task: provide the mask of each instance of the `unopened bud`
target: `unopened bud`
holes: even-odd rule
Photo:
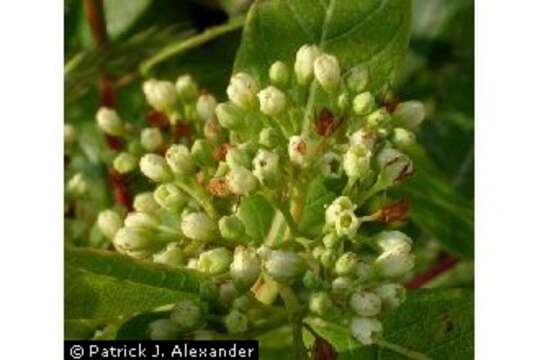
[[[275,280],[279,282],[292,282],[302,276],[306,269],[306,263],[299,255],[292,251],[276,250],[274,251],[270,251],[264,262],[264,268],[267,274]]]
[[[289,68],[284,62],[280,61],[275,61],[271,66],[269,70],[269,76],[270,80],[273,84],[277,86],[284,87],[288,84],[289,78]]]
[[[296,54],[296,58],[294,66],[294,69],[298,83],[305,85],[312,80],[313,76],[314,68],[314,64],[315,60],[319,57],[321,53],[317,46],[313,45],[309,45],[305,44],[299,49]]]
[[[247,316],[240,312],[236,310],[232,310],[225,318],[225,326],[229,334],[238,334],[246,332],[248,328],[248,320]]]
[[[158,128],[146,128],[141,131],[140,141],[143,148],[148,151],[152,152],[157,150],[162,147],[164,141],[161,132]]]
[[[323,89],[327,92],[332,92],[336,91],[339,86],[341,78],[340,75],[341,72],[338,59],[334,56],[327,54],[323,54],[316,59],[314,63],[314,73],[317,80]]]
[[[254,248],[248,247],[236,246],[234,253],[234,259],[230,266],[230,274],[237,289],[242,292],[248,290],[255,282],[259,277],[261,265],[259,258]]]
[[[418,126],[424,121],[426,114],[425,108],[423,104],[419,101],[406,101],[398,105],[392,115],[396,122],[410,129],[414,128]]]
[[[378,184],[381,188],[387,188],[405,179],[411,175],[413,171],[413,164],[409,157],[402,153],[392,148],[385,148],[378,154],[377,159],[380,169]]]
[[[279,145],[279,144],[281,140],[279,133],[275,129],[271,128],[265,128],[260,132],[259,137],[259,144],[268,148],[273,148]]]
[[[72,193],[76,195],[82,195],[86,193],[88,189],[88,183],[85,177],[82,173],[77,173],[69,180],[66,187],[68,192]]]
[[[309,310],[313,313],[319,316],[323,316],[327,315],[331,311],[334,306],[332,301],[328,293],[324,292],[318,292],[311,295],[309,302]]]
[[[202,167],[207,166],[212,166],[215,162],[212,155],[213,151],[213,148],[209,141],[205,139],[197,139],[193,144],[191,149],[191,153],[192,157],[196,164]]]
[[[373,132],[367,131],[363,129],[360,129],[350,135],[350,141],[349,141],[351,146],[360,145],[371,151],[373,150],[375,143],[377,139],[377,135]]]
[[[220,233],[223,238],[232,240],[240,238],[245,232],[245,228],[241,220],[235,215],[229,216],[224,216],[219,220],[218,225]]]
[[[352,179],[364,179],[369,175],[370,167],[371,152],[365,147],[361,145],[355,145],[351,146],[344,156],[343,163],[344,170],[347,176]]]
[[[399,231],[382,231],[377,237],[377,245],[384,251],[407,252],[407,253],[411,251],[412,239],[405,234]]]
[[[346,81],[347,82],[347,86],[350,91],[354,93],[359,93],[365,90],[368,84],[369,78],[369,71],[367,65],[361,64],[356,66],[351,69]]]
[[[234,194],[241,195],[246,195],[256,190],[258,186],[258,180],[250,171],[245,168],[240,166],[237,166],[232,168],[229,172],[226,177],[229,188]]]
[[[333,232],[328,234],[327,234],[323,237],[322,241],[325,247],[329,249],[334,249],[338,247],[341,243],[341,241],[339,237]]]
[[[244,116],[243,112],[233,104],[225,103],[221,103],[215,108],[216,115],[221,126],[229,130],[237,130],[241,128],[243,124],[243,120]]]
[[[169,319],[161,319],[151,322],[148,326],[148,334],[151,340],[157,341],[164,340],[177,340],[181,338],[182,332],[180,326],[171,320]]]
[[[160,221],[152,215],[146,213],[140,212],[130,212],[126,217],[124,221],[124,227],[138,227],[152,229],[158,226]]]
[[[375,100],[373,96],[370,92],[364,92],[356,95],[353,101],[353,111],[356,115],[363,116],[370,114],[376,106]]]
[[[167,81],[160,81],[153,79],[146,81],[143,85],[143,91],[146,97],[147,101],[152,107],[158,111],[163,112],[167,112],[173,110],[177,104],[177,96],[175,88],[173,84]]]
[[[311,140],[303,136],[292,136],[289,140],[288,151],[291,162],[299,166],[304,168],[308,166],[314,154],[314,145]]]
[[[253,108],[256,104],[257,100],[256,95],[258,91],[257,85],[255,81],[251,76],[246,73],[241,72],[235,74],[231,77],[229,85],[227,88],[227,94],[230,100],[236,105],[242,108],[246,109]]]
[[[121,174],[125,174],[130,172],[136,169],[138,164],[138,158],[133,155],[127,152],[122,152],[117,155],[113,161],[113,167],[117,172]]]
[[[357,255],[351,252],[348,252],[339,257],[340,258],[336,261],[334,269],[337,274],[342,276],[352,274],[355,270],[358,265],[359,260]]]
[[[257,96],[259,100],[261,112],[267,115],[271,116],[275,116],[280,114],[285,109],[287,104],[287,100],[286,96],[282,91],[272,85],[258,92]]]
[[[233,258],[231,251],[225,248],[221,247],[222,248],[216,248],[202,253],[199,257],[198,265],[198,269],[203,272],[214,275],[222,273],[228,271]]]
[[[260,149],[257,154],[253,160],[253,173],[256,178],[265,186],[274,187],[278,184],[280,176],[279,165],[279,156],[275,153],[262,149]]]
[[[183,176],[187,176],[192,175],[195,171],[195,165],[190,152],[188,148],[184,145],[172,145],[166,152],[165,157],[168,164],[174,173]]]
[[[373,267],[370,265],[364,262],[359,262],[356,268],[354,273],[356,277],[357,280],[362,283],[372,279],[374,273],[373,271]]]
[[[360,291],[353,294],[350,299],[349,304],[352,310],[358,315],[367,317],[376,315],[380,312],[382,305],[381,299],[377,295],[370,292],[366,292]]]
[[[116,211],[108,209],[108,210],[101,211],[98,215],[97,220],[97,224],[98,228],[104,236],[111,240],[113,239],[116,233],[122,226],[122,220],[120,216]]]
[[[238,166],[249,168],[251,164],[251,161],[249,156],[246,152],[242,150],[237,147],[230,147],[227,151],[225,156],[225,160],[227,164],[231,169]]]
[[[401,149],[405,149],[416,143],[416,138],[414,133],[410,131],[403,128],[395,128],[393,132],[392,142],[399,148]]]
[[[374,291],[380,298],[382,302],[383,308],[388,311],[393,310],[397,308],[405,301],[406,297],[406,290],[403,286],[399,284],[392,283],[390,284],[384,284],[379,286],[374,289]]]
[[[142,173],[147,177],[156,182],[166,182],[172,180],[173,176],[169,167],[166,160],[162,156],[155,154],[145,154],[141,159],[139,163],[140,168]]]
[[[159,185],[154,192],[154,199],[161,207],[165,209],[173,212],[177,212],[181,210],[186,204],[187,200],[181,190],[177,188],[173,183]]]
[[[195,100],[198,94],[198,86],[197,84],[190,75],[182,75],[178,77],[178,78],[175,84],[176,92],[177,90],[178,95],[183,101],[188,102]]]
[[[196,213],[191,213],[186,215],[182,220],[181,225],[181,229],[185,236],[193,240],[205,242],[212,240],[216,234],[217,230],[216,224],[204,213],[200,212]]]
[[[386,108],[379,108],[367,116],[366,119],[367,126],[371,128],[376,128],[385,125],[389,122],[391,118]]]
[[[352,279],[349,277],[345,276],[341,276],[339,277],[338,277],[333,280],[331,285],[332,293],[337,296],[345,296],[351,292],[353,288],[354,283]]]
[[[193,300],[185,299],[175,304],[170,316],[172,321],[178,324],[183,331],[187,331],[195,329],[200,326],[204,324],[203,311],[199,303]]]
[[[200,117],[204,120],[210,119],[215,115],[215,111],[217,104],[216,98],[212,95],[208,94],[203,94],[198,98],[196,106],[197,111]]]
[[[113,240],[113,244],[117,251],[124,254],[140,259],[148,257],[157,249],[159,244],[157,244],[150,230],[140,227],[123,227],[116,232]]]
[[[185,263],[185,257],[181,248],[178,243],[169,243],[164,250],[160,252],[153,255],[153,261],[156,263],[165,264],[171,266],[183,266]]]
[[[382,336],[383,327],[381,323],[377,319],[371,318],[366,318],[354,317],[351,322],[350,327],[351,333],[353,337],[363,345],[367,346],[371,345]]]
[[[101,107],[96,114],[96,119],[98,127],[105,133],[112,136],[121,136],[124,132],[124,125],[122,121],[115,110],[105,107]]]
[[[378,274],[383,277],[388,278],[395,278],[400,277],[404,275],[408,272],[413,269],[415,260],[414,255],[407,252],[395,251],[388,251],[383,253],[375,260],[375,268]]]
[[[154,199],[153,192],[145,192],[136,195],[133,202],[133,208],[138,212],[150,213],[151,214],[156,212],[160,210],[160,206]]]

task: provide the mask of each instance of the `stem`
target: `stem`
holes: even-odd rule
[[[292,327],[293,333],[293,338],[294,358],[298,360],[305,360],[309,359],[308,354],[303,341],[303,325],[302,327],[303,310],[295,294],[289,286],[281,284],[279,291],[287,309],[289,321]]]
[[[211,219],[217,219],[217,213],[213,206],[211,199],[208,195],[205,190],[202,186],[192,179],[186,181],[180,180],[176,180],[175,183],[178,187],[189,195],[195,200],[197,201]]]
[[[436,266],[430,269],[425,272],[418,275],[406,284],[406,288],[411,289],[416,289],[421,287],[428,283],[436,277],[441,274],[451,269],[457,265],[458,259],[452,256],[448,255],[443,258]]]
[[[392,343],[386,342],[387,341],[381,339],[376,341],[376,344],[380,347],[384,349],[390,350],[394,352],[404,356],[410,359],[419,360],[429,360],[431,359],[427,356],[421,353],[413,351],[401,346]]]
[[[199,34],[170,45],[166,46],[153,56],[140,64],[139,70],[143,76],[148,75],[151,69],[158,64],[174,56],[178,56],[191,49],[206,43],[224,34],[238,29],[242,27],[244,23],[244,17],[236,17],[229,20],[227,23],[210,28]]]

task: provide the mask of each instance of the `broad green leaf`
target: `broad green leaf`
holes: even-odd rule
[[[341,190],[345,184],[341,179],[329,179],[322,176],[318,176],[309,184],[304,207],[299,227],[300,232],[309,236],[316,236],[320,233],[325,221],[325,212],[326,208],[335,198],[339,196]]]
[[[199,274],[189,270],[181,269],[175,269],[165,266],[137,260],[109,251],[86,249],[67,248],[65,254],[65,319],[104,319],[151,310],[159,306],[173,303],[183,298],[190,297],[196,299],[203,295],[205,290],[209,287],[210,281]]]
[[[87,321],[83,320],[64,320],[64,336],[65,340],[86,340],[91,339],[95,331],[94,327],[90,325]]]
[[[258,194],[245,198],[242,202],[238,210],[238,215],[244,224],[246,230],[246,234],[258,243],[264,242],[269,245],[276,244],[282,242],[288,233],[288,227],[282,213],[277,209],[265,198],[261,195]]]
[[[383,324],[385,341],[422,353],[433,359],[472,359],[474,352],[474,295],[472,291],[457,289],[447,290],[417,290],[409,293],[407,301],[397,310],[384,318]],[[401,359],[405,357],[388,350],[373,346],[362,347],[347,335],[347,331],[342,328],[315,321],[311,321],[312,326],[323,336],[334,345],[340,354],[338,359]]]
[[[316,44],[325,51],[338,57],[342,68],[346,70],[359,63],[365,63],[369,66],[371,78],[370,90],[376,93],[393,81],[407,51],[410,28],[411,0],[370,0],[354,1],[332,0],[298,0],[294,1],[282,0],[258,0],[252,7],[248,15],[241,45],[237,55],[235,66],[235,71],[246,71],[253,74],[261,81],[266,81],[268,68],[275,60],[287,61],[291,66],[298,48],[307,43]]]

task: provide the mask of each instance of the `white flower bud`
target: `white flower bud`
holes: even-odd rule
[[[385,310],[389,311],[397,308],[405,301],[406,295],[406,290],[403,286],[399,284],[392,283],[390,284],[384,284],[379,286],[374,289],[374,292],[381,298],[382,304]]]
[[[203,94],[198,98],[196,106],[197,112],[202,119],[205,120],[212,118],[214,116],[217,103],[216,99],[213,95],[207,94]]]
[[[330,226],[334,226],[339,218],[339,215],[343,212],[349,210],[354,211],[356,207],[347,196],[340,196],[333,201],[331,205],[329,205],[325,212],[326,224]]]
[[[410,131],[403,128],[395,128],[393,132],[392,142],[399,148],[401,149],[405,149],[416,143],[416,138],[414,133]]]
[[[154,199],[152,192],[145,192],[136,195],[133,202],[133,207],[137,212],[152,213],[159,211],[160,207],[158,203]]]
[[[161,132],[158,128],[146,128],[141,131],[140,140],[142,147],[146,150],[152,152],[157,150],[163,145],[164,141]]]
[[[233,260],[233,256],[230,250],[222,247],[221,248],[217,248],[203,252],[199,257],[198,264],[198,269],[203,272],[213,275],[222,273],[228,271],[230,265]]]
[[[289,68],[284,62],[280,61],[275,61],[271,66],[269,70],[269,77],[272,84],[282,87],[287,86],[289,79]]]
[[[202,325],[204,320],[203,317],[203,311],[198,303],[194,301],[189,299],[185,299],[175,304],[170,316],[172,321],[178,324],[183,331],[192,330]]]
[[[383,328],[381,323],[377,319],[369,318],[364,318],[354,317],[351,322],[350,327],[351,332],[354,338],[358,341],[363,345],[368,346],[373,344],[382,334]]]
[[[386,124],[391,120],[390,116],[386,108],[380,108],[369,114],[366,118],[366,122],[369,128],[375,128]]]
[[[159,226],[159,220],[152,215],[146,213],[138,212],[132,212],[127,214],[126,218],[124,220],[124,227],[138,227],[147,228],[151,229]]]
[[[125,174],[130,172],[136,169],[138,164],[138,158],[133,155],[127,152],[122,152],[117,155],[113,161],[113,166],[114,170],[121,174]]]
[[[359,261],[357,255],[351,252],[347,252],[339,257],[335,264],[334,271],[335,269],[336,274],[341,275],[348,275],[354,272],[358,265]]]
[[[67,187],[67,191],[76,195],[82,195],[87,192],[88,188],[88,183],[85,177],[82,173],[77,173],[69,180],[66,187]]]
[[[328,152],[323,155],[320,166],[321,171],[324,176],[329,177],[341,177],[342,171],[342,159],[339,155],[334,152]]]
[[[241,220],[235,215],[229,216],[224,216],[219,220],[218,225],[219,230],[222,237],[226,239],[230,239],[232,240],[240,238],[245,232],[245,228]]]
[[[363,93],[357,94],[353,100],[353,111],[356,115],[363,116],[367,115],[373,111],[376,105],[375,100],[373,96],[370,92],[365,92]]]
[[[121,136],[124,132],[124,125],[122,121],[115,110],[105,107],[101,107],[96,114],[96,119],[98,127],[105,133],[112,136]]]
[[[287,104],[287,100],[286,96],[282,91],[277,88],[273,86],[268,86],[257,94],[259,100],[261,112],[267,115],[271,116],[275,116],[280,114],[285,109]]]
[[[355,145],[351,146],[344,156],[343,163],[344,170],[347,176],[352,179],[362,179],[366,178],[369,174],[370,170],[370,166],[371,152],[367,148],[362,145]]]
[[[157,187],[153,194],[154,195],[154,199],[161,207],[170,211],[177,212],[181,210],[186,204],[187,200],[181,190],[177,188],[174,184],[170,183],[168,184],[162,184]]]
[[[70,146],[75,142],[76,138],[76,131],[74,126],[70,124],[64,124],[64,143],[66,146]]]
[[[143,91],[145,95],[147,102],[155,109],[161,112],[165,112],[173,110],[177,104],[177,96],[175,88],[173,84],[167,81],[159,81],[154,79],[150,79],[143,83]]]
[[[315,60],[319,57],[321,53],[317,46],[305,44],[299,49],[296,54],[296,58],[294,66],[294,70],[296,75],[297,80],[301,85],[305,85],[312,80],[313,76],[314,68],[314,64]]]
[[[374,147],[377,137],[375,133],[361,129],[360,129],[350,135],[349,141],[351,146],[360,145],[371,151]]]
[[[239,195],[246,195],[256,190],[258,186],[258,180],[250,171],[245,168],[240,166],[236,166],[230,170],[226,177],[227,183],[232,193]]]
[[[180,75],[177,79],[175,86],[178,95],[183,101],[188,102],[195,100],[197,96],[199,91],[197,83],[193,79],[190,75]]]
[[[380,188],[387,188],[407,178],[413,171],[413,164],[409,157],[402,153],[392,148],[385,148],[377,155],[377,160],[380,168],[380,172],[378,181]]]
[[[351,308],[356,314],[360,316],[364,316],[368,317],[377,315],[381,310],[382,304],[381,299],[375,294],[368,292],[360,292],[362,291],[353,293],[350,299],[349,304]]]
[[[172,180],[173,177],[170,169],[166,161],[162,156],[155,154],[145,154],[141,159],[139,163],[140,168],[142,173],[147,177],[152,180],[156,182],[166,182]]]
[[[260,132],[259,137],[259,144],[267,148],[273,148],[277,146],[278,146],[281,141],[281,138],[279,134],[276,129],[270,128],[265,128]]]
[[[140,259],[142,259],[152,255],[155,250],[157,250],[157,245],[152,234],[148,229],[140,227],[123,227],[117,231],[114,237],[113,242],[115,249],[121,253]]]
[[[191,213],[186,215],[182,220],[181,225],[181,229],[185,236],[193,240],[205,242],[212,240],[216,234],[217,230],[217,225],[204,213],[201,212],[197,213]]]
[[[296,135],[289,138],[288,152],[291,162],[299,166],[304,168],[308,166],[315,152],[314,145],[312,141],[303,136]]]
[[[239,108],[232,104],[228,103],[221,103],[217,105],[215,110],[219,123],[221,126],[229,130],[237,130],[242,128],[243,124],[244,114]]]
[[[355,270],[355,275],[358,281],[361,282],[365,282],[371,279],[373,275],[373,267],[370,265],[364,262],[359,262]]]
[[[233,334],[238,334],[246,332],[248,328],[248,320],[247,316],[236,310],[232,310],[225,318],[225,326],[227,329],[228,333]]]
[[[241,246],[236,246],[234,253],[234,259],[230,266],[230,274],[237,289],[242,292],[248,290],[255,282],[259,277],[261,265],[260,261],[255,249],[250,247],[246,248]]]
[[[392,115],[395,120],[399,123],[410,129],[414,128],[418,126],[424,121],[426,114],[425,108],[423,104],[419,101],[408,101],[399,104]]]
[[[399,231],[382,231],[377,237],[377,245],[381,248],[383,252],[390,251],[401,252],[405,252],[407,253],[411,251],[412,239],[405,234]]]
[[[341,243],[341,241],[339,237],[333,232],[328,234],[327,234],[323,237],[322,241],[324,246],[329,249],[336,249]]]
[[[280,175],[279,168],[279,155],[269,151],[262,149],[260,149],[257,154],[253,160],[253,173],[256,178],[263,184],[267,186],[273,187],[278,183]]]
[[[213,158],[213,150],[212,146],[208,140],[204,139],[198,139],[194,141],[191,150],[191,154],[194,161],[201,167],[214,165],[215,161]]]
[[[351,92],[355,93],[359,93],[365,90],[368,84],[369,78],[369,71],[367,65],[361,64],[356,66],[351,69],[346,81],[347,82],[347,86]]]
[[[336,221],[335,228],[337,236],[345,236],[349,238],[353,238],[355,236],[360,225],[360,222],[352,210],[348,210],[340,213]]]
[[[376,260],[374,265],[376,270],[380,276],[387,278],[396,278],[404,275],[408,272],[413,269],[415,257],[411,254],[407,252],[395,251],[388,251],[382,253]]]
[[[301,277],[306,269],[306,263],[299,255],[292,251],[276,250],[274,251],[270,251],[264,261],[263,265],[266,273],[275,280],[279,282],[291,282]]]
[[[331,287],[332,291],[332,293],[335,295],[339,296],[346,295],[352,290],[353,286],[353,280],[349,277],[345,276],[341,276],[336,278],[332,281]]]
[[[332,309],[334,305],[328,293],[324,292],[318,292],[311,295],[309,302],[309,310],[313,313],[319,316],[323,316],[327,315]]]
[[[116,233],[122,226],[122,220],[120,216],[117,212],[113,210],[107,209],[108,210],[101,211],[98,215],[97,220],[97,224],[98,228],[104,236],[111,240],[113,239]]]
[[[237,147],[230,147],[227,151],[225,158],[226,163],[231,169],[238,166],[249,168],[251,164],[251,160],[249,156],[246,152],[242,150]]]
[[[314,73],[317,80],[320,84],[323,89],[327,92],[333,92],[337,90],[339,86],[341,78],[340,75],[341,72],[338,59],[334,56],[327,54],[323,54],[317,58],[314,63]]]
[[[171,266],[181,266],[185,264],[185,257],[181,248],[178,243],[169,243],[164,250],[160,252],[153,255],[153,261],[156,263],[165,264]]]
[[[196,258],[189,258],[187,262],[186,268],[194,270],[198,270],[198,259]]]
[[[246,73],[241,72],[235,74],[231,77],[229,85],[227,88],[227,94],[232,103],[242,108],[246,109],[253,108],[256,104],[257,100],[256,95],[258,91],[258,87],[255,81],[251,76]]]
[[[183,176],[187,176],[192,175],[195,171],[195,165],[190,152],[188,148],[184,145],[175,145],[170,146],[166,152],[165,157],[168,164],[174,173]]]
[[[157,341],[164,340],[176,340],[180,339],[182,334],[181,329],[178,324],[169,319],[159,319],[152,322],[148,325],[148,334],[151,340]]]

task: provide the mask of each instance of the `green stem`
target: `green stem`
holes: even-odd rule
[[[303,341],[303,308],[293,291],[289,286],[281,284],[279,291],[284,302],[288,313],[289,321],[292,327],[293,333],[293,340],[294,358],[298,360],[305,360],[309,359],[308,354]]]
[[[392,343],[386,342],[387,341],[381,339],[376,341],[376,344],[380,347],[394,352],[404,356],[410,359],[417,360],[429,360],[431,359],[427,356],[423,354],[418,352],[412,351],[406,348]]]
[[[185,192],[195,200],[205,211],[209,217],[215,220],[217,219],[218,215],[213,205],[210,197],[203,187],[199,184],[193,179],[186,180],[176,180],[175,183],[179,188]]]
[[[229,20],[227,23],[209,28],[203,32],[187,39],[185,39],[167,46],[151,57],[140,64],[139,69],[142,75],[144,76],[148,75],[151,69],[158,64],[172,57],[180,55],[191,49],[206,43],[224,34],[240,29],[244,23],[244,17],[236,17]]]

